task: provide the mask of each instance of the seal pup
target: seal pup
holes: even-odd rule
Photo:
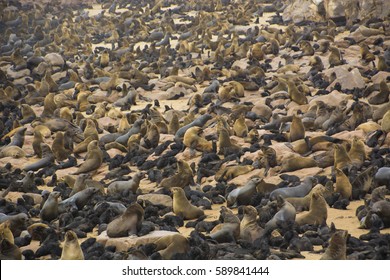
[[[327,204],[321,192],[319,191],[315,191],[317,192],[313,192],[311,196],[310,209],[307,213],[301,213],[303,214],[297,216],[296,219],[296,223],[301,226],[306,224],[313,225],[326,225],[327,215]]]
[[[137,203],[132,203],[126,210],[122,215],[110,222],[107,226],[107,235],[112,238],[119,237],[125,237],[130,236],[136,234],[140,231],[144,217],[144,209]]]
[[[64,260],[84,260],[84,254],[80,246],[77,236],[75,232],[71,230],[68,230],[65,235],[65,239],[62,250],[61,258],[59,259]]]
[[[91,172],[97,170],[101,165],[103,161],[103,153],[100,148],[97,140],[92,140],[88,145],[86,159],[80,166],[77,171],[72,174],[74,175],[78,175],[78,174]]]
[[[240,238],[249,242],[253,243],[254,241],[262,236],[263,228],[260,227],[257,222],[257,215],[258,213],[256,209],[252,206],[248,205],[243,207],[244,216],[240,224]]]
[[[332,236],[329,242],[329,245],[322,256],[321,256],[320,260],[346,260],[347,243],[348,231],[344,230],[337,230]]]
[[[172,188],[171,188],[173,195],[173,211],[176,215],[181,216],[186,220],[196,219],[204,215],[204,211],[193,205],[189,202],[187,198],[183,189],[179,187],[174,187]]]
[[[228,196],[227,199],[227,206],[231,208],[236,207],[240,205],[248,205],[253,197],[257,192],[257,185],[261,182],[262,178],[252,178],[242,187],[237,188],[231,191]]]
[[[115,181],[110,184],[107,188],[107,192],[110,196],[116,193],[122,194],[126,191],[128,191],[134,194],[135,194],[139,186],[141,179],[144,178],[145,174],[144,172],[138,172],[133,176],[131,180],[125,181]]]
[[[58,217],[59,214],[58,209],[58,198],[60,197],[61,193],[56,191],[54,191],[49,194],[49,196],[43,205],[43,206],[40,212],[40,217],[42,221],[50,222]]]

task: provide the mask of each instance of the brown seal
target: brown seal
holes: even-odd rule
[[[348,177],[345,175],[343,171],[337,168],[335,168],[336,175],[335,192],[337,192],[345,199],[351,199],[352,193],[352,186],[350,182]]]
[[[49,196],[45,202],[40,212],[40,217],[42,221],[50,222],[58,217],[59,214],[58,209],[58,199],[61,195],[58,191],[54,191],[49,194]]]
[[[115,181],[110,184],[107,188],[107,192],[110,196],[116,193],[121,194],[123,194],[124,191],[128,191],[135,194],[139,186],[141,179],[145,177],[145,173],[141,172],[138,172],[133,176],[131,180],[125,181]]]
[[[305,136],[305,128],[302,122],[301,118],[300,118],[294,114],[292,117],[292,121],[290,129],[289,138],[290,142],[293,142],[304,138]]]
[[[141,228],[144,216],[144,209],[137,203],[132,203],[126,210],[123,214],[109,223],[107,227],[107,235],[110,237],[125,237],[133,235],[138,233]]]
[[[263,234],[269,234],[281,224],[291,223],[295,221],[296,215],[296,211],[294,207],[281,196],[280,195],[276,197],[278,209],[280,210],[274,215],[274,217],[265,224],[264,230]]]
[[[7,146],[1,149],[0,150],[0,158],[6,157],[19,158],[25,157],[26,155],[25,151],[21,148],[17,146]]]
[[[281,165],[281,172],[290,172],[306,168],[315,167],[317,166],[317,163],[313,158],[309,157],[303,157],[293,155],[283,159]]]
[[[199,218],[199,217],[204,215],[204,211],[193,205],[189,202],[187,198],[183,189],[178,187],[175,187],[171,189],[173,194],[173,211],[176,215],[181,216],[184,218],[182,219],[189,220]]]
[[[14,244],[14,237],[10,228],[10,223],[9,221],[5,221],[5,222],[0,224],[0,240],[6,239],[12,244]]]
[[[261,237],[262,235],[263,229],[258,225],[257,220],[257,215],[258,213],[256,209],[252,206],[244,206],[244,216],[240,224],[240,238],[252,243],[257,239]]]
[[[344,230],[337,230],[332,236],[329,242],[329,245],[320,259],[323,260],[346,260],[346,256],[347,244],[346,245],[348,235],[348,231]]]
[[[366,157],[365,150],[365,146],[363,141],[356,137],[353,137],[351,148],[348,153],[348,155],[351,161],[352,165],[360,169],[363,164]]]
[[[248,134],[248,128],[245,122],[245,117],[242,113],[240,116],[235,122],[233,126],[233,130],[235,135],[239,137],[246,137]]]
[[[76,233],[71,230],[70,230],[66,232],[65,236],[65,240],[63,246],[61,257],[60,259],[63,260],[84,260],[84,255],[79,243]]]
[[[0,245],[0,260],[22,260],[22,253],[19,247],[14,244],[13,244],[7,239],[2,239]]]
[[[215,175],[215,180],[218,181],[228,181],[240,175],[246,174],[247,173],[253,170],[255,168],[251,165],[237,165],[239,166],[233,165],[235,166],[227,166],[223,168],[220,169]]]
[[[235,154],[239,154],[241,151],[241,147],[237,145],[232,143],[230,139],[229,133],[226,129],[222,128],[218,131],[219,136],[218,139],[218,146],[219,150],[218,153],[221,154],[226,155]]]
[[[65,143],[64,138],[64,134],[61,132],[56,132],[55,137],[52,144],[52,151],[57,161],[62,161],[68,158],[69,155],[71,151],[65,149],[64,145]]]
[[[231,191],[228,196],[227,199],[227,206],[230,207],[234,206],[236,207],[240,205],[246,205],[250,204],[251,200],[256,193],[257,191],[257,185],[261,182],[262,178],[252,178],[242,187],[237,188]]]
[[[293,81],[287,80],[288,87],[288,91],[291,101],[293,101],[299,105],[309,104],[307,98],[303,92],[299,91],[297,87]]]
[[[42,168],[49,166],[53,164],[55,160],[55,158],[50,147],[50,146],[45,143],[41,143],[42,155],[42,159],[39,160],[33,163],[28,165],[23,168],[24,171],[36,171]]]
[[[173,234],[175,235],[170,235],[162,237],[155,241],[154,244],[156,245],[156,249],[164,260],[169,260],[173,258],[176,254],[183,254],[187,253],[190,249],[189,241],[188,241],[186,237],[185,237],[180,234]]]
[[[167,188],[178,187],[183,188],[188,185],[190,185],[193,181],[193,173],[191,168],[188,163],[182,160],[178,160],[177,165],[178,166],[177,171],[175,174],[168,178],[164,178],[161,182],[159,186],[161,188]]]
[[[219,224],[213,228],[210,234],[210,237],[220,243],[228,242],[232,242],[237,241],[240,235],[240,221],[238,217],[229,209],[224,206],[222,206],[220,210],[220,220],[222,217],[223,223]]]
[[[199,135],[203,132],[202,128],[198,127],[199,126],[195,126],[190,128],[185,132],[183,140],[183,144],[191,149],[194,149],[203,152],[211,152],[212,150],[212,143],[208,141],[204,138]]]
[[[101,165],[103,161],[103,154],[99,146],[98,145],[98,141],[96,140],[92,140],[88,145],[86,160],[82,163],[77,171],[72,174],[74,175],[78,175],[78,174],[91,172],[97,170]]]
[[[72,189],[71,193],[69,194],[69,198],[70,197],[83,190],[86,188],[86,180],[90,177],[89,174],[79,174],[75,180],[71,186],[68,184]],[[65,182],[69,181],[69,176]]]
[[[327,213],[327,204],[323,196],[320,191],[315,191],[317,192],[313,192],[311,196],[310,209],[307,213],[303,213],[300,215],[296,217],[296,223],[301,226],[306,224],[315,225],[326,225]]]
[[[42,151],[41,146],[40,144],[44,142],[42,133],[38,130],[35,130],[34,128],[34,136],[32,145],[34,153],[38,158],[42,158]]]

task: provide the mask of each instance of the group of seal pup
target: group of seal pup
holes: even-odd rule
[[[311,251],[322,259],[390,259],[390,236],[380,231],[390,227],[390,176],[388,138],[390,118],[390,19],[365,19],[347,26],[342,20],[295,24],[283,22],[281,1],[177,1],[164,0],[98,1],[101,12],[91,17],[88,4],[41,3],[21,3],[16,0],[0,2],[0,43],[0,161],[0,254],[1,259],[245,259],[280,259],[303,258],[302,251]],[[357,238],[328,221],[329,208],[346,209],[352,200],[364,200],[355,213],[366,232]],[[109,238],[139,237],[162,230],[176,233],[126,250],[104,245],[88,235],[105,234]],[[348,88],[341,72],[365,83],[363,87]],[[265,12],[275,13],[266,24],[259,23]],[[218,220],[209,216],[210,210],[221,212]],[[188,234],[181,233],[184,227],[194,229]],[[153,199],[141,198],[146,191]]]

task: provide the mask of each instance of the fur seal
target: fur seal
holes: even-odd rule
[[[223,220],[223,223],[215,226],[210,233],[210,237],[220,243],[230,242],[234,242],[239,239],[240,233],[240,221],[238,217],[229,209],[224,206],[222,206],[220,210],[220,220]]]
[[[346,168],[344,167],[349,167],[351,163],[351,160],[344,146],[340,144],[336,144],[335,146],[334,144],[334,167],[341,169]]]
[[[194,149],[203,152],[211,152],[213,148],[212,147],[212,143],[208,141],[199,135],[202,133],[202,129],[197,126],[195,126],[190,128],[185,132],[183,140],[183,144],[191,149]]]
[[[180,234],[173,234],[175,235],[170,235],[162,237],[155,241],[154,244],[156,245],[156,249],[161,256],[163,260],[171,260],[177,254],[183,254],[187,253],[190,249],[190,245],[188,239]]]
[[[39,160],[31,164],[24,167],[23,170],[26,171],[36,171],[42,168],[53,165],[55,160],[55,158],[49,145],[45,143],[41,143],[42,155],[42,159]]]
[[[288,93],[290,97],[291,101],[293,101],[299,105],[309,104],[307,98],[303,92],[298,90],[298,89],[294,82],[289,80],[287,80],[288,88]]]
[[[270,199],[273,200],[277,199],[278,195],[284,198],[291,197],[303,197],[307,195],[313,187],[317,184],[317,180],[315,177],[309,176],[304,179],[301,184],[297,185],[299,186],[284,188],[280,188],[273,191],[270,195]]]
[[[279,211],[275,214],[273,218],[266,223],[264,228],[263,235],[271,233],[274,229],[278,228],[279,225],[294,222],[296,217],[296,211],[294,207],[281,196],[279,194],[276,198],[277,204]]]
[[[292,121],[290,129],[289,138],[290,142],[292,142],[305,138],[305,128],[302,122],[301,118],[300,118],[294,114],[292,117]]]
[[[94,195],[99,192],[100,192],[100,188],[90,187],[78,192],[72,196],[58,203],[58,210],[59,214],[65,213],[65,212],[69,211],[73,211],[80,210],[86,205],[93,195]]]
[[[352,186],[350,182],[348,177],[345,175],[343,171],[338,168],[335,168],[336,175],[335,192],[337,192],[345,199],[351,199],[352,195]]]
[[[25,151],[21,148],[17,146],[7,146],[1,149],[0,150],[0,158],[7,157],[18,158],[22,158],[26,156],[26,155]]]
[[[137,203],[132,203],[126,210],[122,215],[110,222],[107,226],[107,235],[112,238],[119,237],[125,237],[130,236],[136,234],[140,231],[144,217],[144,209]]]
[[[239,137],[246,137],[248,133],[248,128],[245,122],[245,116],[242,114],[235,122],[233,126],[233,130],[235,135]]]
[[[73,173],[73,175],[77,175],[83,173],[88,173],[97,170],[101,165],[103,161],[103,153],[100,148],[97,140],[92,140],[88,145],[87,153],[85,161],[82,163],[77,171]]]
[[[321,193],[324,197],[326,199],[332,195],[333,191],[333,183],[332,181],[328,181],[325,186],[318,184],[311,189],[311,190],[306,196],[302,197],[289,197],[285,199],[292,204],[298,212],[304,211],[308,211],[310,209],[311,197],[314,192],[316,192]]]
[[[313,192],[311,196],[310,209],[307,213],[301,213],[303,214],[297,216],[296,219],[296,223],[301,226],[306,224],[315,225],[326,225],[327,215],[327,204],[322,194],[318,191],[317,192]]]
[[[323,260],[346,260],[347,243],[346,245],[348,235],[348,231],[344,230],[337,230],[332,236],[329,242],[329,245],[320,259]]]
[[[232,154],[239,154],[241,151],[241,147],[231,142],[230,137],[228,131],[224,128],[220,128],[220,130],[218,132],[219,135],[218,140],[218,147],[219,149],[218,154],[221,154],[225,156]]]
[[[239,166],[233,165],[235,166],[227,166],[223,168],[220,169],[215,175],[215,180],[219,182],[222,181],[228,181],[240,175],[246,174],[247,173],[253,170],[255,168],[251,165],[237,165]]]
[[[131,180],[127,181],[115,181],[110,184],[107,188],[107,192],[110,196],[116,193],[122,194],[126,191],[128,191],[134,194],[135,194],[139,186],[141,179],[145,177],[145,173],[141,172],[138,172],[133,176]]]
[[[12,244],[14,244],[14,237],[11,230],[10,229],[10,222],[8,221],[6,221],[0,224],[0,240],[6,239]]]
[[[72,189],[71,193],[69,194],[69,198],[70,197],[83,190],[86,188],[86,181],[89,177],[89,174],[81,173],[83,174],[79,174],[75,180],[72,186],[70,186]]]
[[[282,168],[280,172],[282,173],[285,172],[290,172],[306,168],[315,167],[317,166],[317,162],[312,158],[310,157],[302,157],[293,155],[286,158],[282,160],[281,166]]]
[[[42,158],[42,154],[41,143],[44,143],[43,137],[42,133],[38,130],[35,130],[34,128],[34,137],[32,145],[34,153],[38,158]]]
[[[61,257],[60,259],[63,260],[84,260],[84,254],[82,250],[81,249],[77,236],[75,232],[71,230],[70,230],[66,232],[65,236],[65,240],[63,246]]]
[[[195,206],[192,205],[188,200],[183,189],[178,187],[174,187],[172,188],[171,188],[173,195],[173,211],[176,215],[181,216],[186,220],[196,219],[204,215],[204,211]]]
[[[52,151],[57,161],[62,161],[68,158],[70,151],[66,149],[65,150],[64,144],[65,146],[64,138],[64,134],[61,132],[56,132],[55,137],[52,144]]]
[[[0,260],[22,260],[22,253],[19,247],[14,244],[13,244],[7,239],[2,239],[0,245]]]
[[[254,241],[262,236],[263,229],[258,225],[257,220],[257,215],[258,213],[255,207],[248,205],[243,207],[244,216],[240,224],[240,238],[249,242],[253,243]]]
[[[177,130],[177,131],[175,134],[175,141],[177,141],[184,137],[185,132],[190,128],[195,126],[202,127],[205,125],[208,120],[212,119],[212,116],[209,114],[205,114],[201,116],[187,125],[184,126]]]
[[[58,217],[59,214],[58,209],[58,199],[61,195],[60,192],[54,191],[49,194],[49,196],[45,202],[40,212],[40,217],[42,221],[50,222]]]
[[[263,179],[259,178],[251,178],[243,187],[237,188],[230,192],[227,198],[227,206],[231,208],[235,206],[236,207],[242,205],[248,205],[255,194],[256,194],[257,190],[257,186],[260,182]]]
[[[191,168],[188,163],[182,160],[178,160],[177,163],[177,171],[175,174],[168,178],[164,178],[161,182],[159,186],[159,188],[167,188],[178,187],[183,188],[188,185],[190,185],[193,181],[193,172]]]

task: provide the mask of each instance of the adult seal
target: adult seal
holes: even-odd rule
[[[271,191],[270,198],[271,200],[275,200],[278,196],[280,196],[284,198],[291,197],[303,197],[309,193],[313,186],[317,184],[317,180],[315,177],[309,176],[304,179],[302,183],[295,187],[283,188],[277,189],[272,192]]]
[[[257,185],[261,182],[262,178],[251,178],[243,187],[232,190],[229,194],[227,198],[227,206],[231,208],[232,207],[236,207],[240,205],[248,205],[253,197],[257,192]]]
[[[204,215],[204,211],[195,206],[190,203],[185,195],[185,193],[183,189],[178,187],[175,187],[171,189],[173,194],[173,211],[176,215],[181,216],[186,220],[189,220],[198,218]]]
[[[112,238],[117,237],[125,237],[135,235],[140,231],[144,217],[144,209],[137,203],[132,203],[126,210],[123,214],[109,223],[107,227],[107,235]]]
[[[84,255],[79,243],[76,233],[70,230],[71,231],[67,231],[65,235],[65,239],[61,256],[61,260],[84,260]]]

